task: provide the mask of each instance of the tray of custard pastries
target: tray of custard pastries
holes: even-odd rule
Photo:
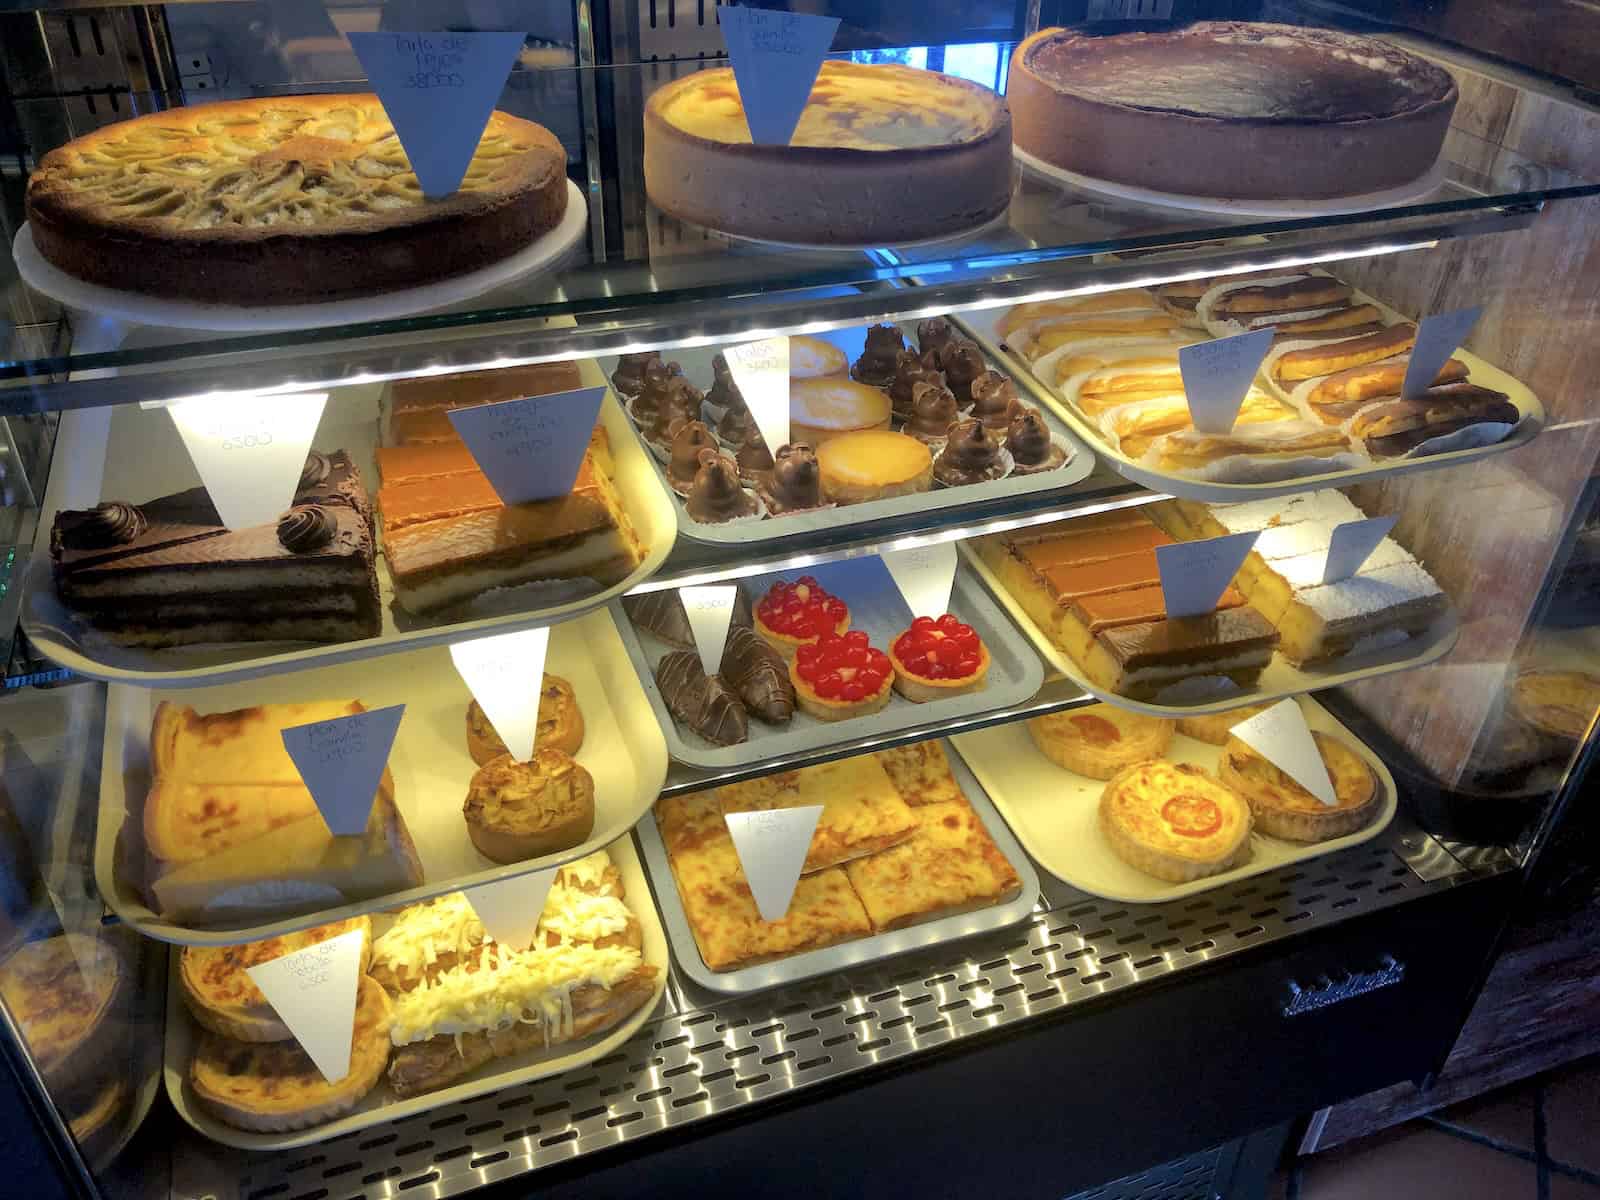
[[[485,930],[465,893],[453,892],[391,910],[240,945],[187,947],[172,955],[168,990],[164,1079],[169,1100],[185,1121],[214,1141],[253,1150],[284,1149],[313,1143],[587,1065],[620,1047],[651,1017],[664,991],[669,964],[666,940],[630,837],[561,867],[545,899],[531,945],[518,949],[497,942]],[[246,970],[353,930],[363,934],[348,1073],[335,1080],[324,1076]]]
[[[964,555],[1052,667],[1091,693],[1130,709],[1164,717],[1213,712],[1343,684],[1436,661],[1455,645],[1459,621],[1449,598],[1421,563],[1393,538],[1384,537],[1349,578],[1323,581],[1334,528],[1368,516],[1335,489],[1230,504],[1170,500],[972,539],[960,545]],[[1208,616],[1168,618],[1156,550],[1176,543],[1242,533],[1257,534],[1253,549]]]
[[[1048,300],[961,315],[959,323],[1119,473],[1146,487],[1200,500],[1241,501],[1461,462],[1523,445],[1543,428],[1544,409],[1529,387],[1474,354],[1458,348],[1429,387],[1411,398],[1400,394],[1418,330],[1417,323],[1319,267],[1303,271],[1261,272]],[[1272,345],[1227,434],[1202,433],[1191,421],[1178,359],[1182,346],[1263,329],[1273,331]]]
[[[1048,872],[1081,891],[1124,903],[1162,903],[1368,841],[1386,828],[1398,809],[1395,781],[1381,760],[1309,696],[1296,699],[1333,786],[1335,804],[1326,804],[1232,732],[1233,726],[1261,712],[1267,705],[1172,719],[1103,702],[954,737],[960,753],[1030,855]]]

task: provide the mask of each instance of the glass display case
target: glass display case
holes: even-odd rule
[[[1600,117],[1575,82],[1476,55],[1465,13],[1386,30],[1344,5],[1056,5],[932,6],[837,4],[795,86],[817,14],[667,4],[339,3],[0,4],[0,639],[0,1015],[8,1115],[42,1194],[267,1200],[414,1195],[668,1193],[700,1184],[764,1195],[996,1186],[1021,1196],[1249,1195],[1312,1111],[1442,1065],[1514,908],[1581,792],[1600,698],[1595,612],[1594,226],[1600,189]]]

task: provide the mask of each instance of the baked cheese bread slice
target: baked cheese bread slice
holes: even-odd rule
[[[993,841],[969,803],[964,799],[928,803],[917,808],[918,829],[914,837],[892,848],[846,864],[844,870],[876,930],[882,931],[1003,902],[1017,895],[1021,879]]]
[[[874,757],[887,772],[897,792],[908,805],[914,808],[922,805],[963,800],[964,796],[952,772],[942,741],[930,740],[874,753]]]
[[[1219,760],[1218,773],[1221,782],[1245,798],[1253,814],[1256,829],[1265,834],[1301,842],[1314,842],[1352,834],[1370,822],[1381,807],[1382,793],[1372,768],[1352,747],[1327,733],[1313,732],[1313,738],[1333,786],[1337,804],[1327,805],[1235,735],[1229,735]]]

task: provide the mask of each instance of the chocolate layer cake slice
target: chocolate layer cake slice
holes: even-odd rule
[[[1154,701],[1164,690],[1191,679],[1214,680],[1224,676],[1240,689],[1253,688],[1271,657],[1280,635],[1260,614],[1248,607],[1234,607],[1204,616],[1141,622],[1106,629],[1098,633],[1084,669],[1093,683],[1109,691],[1135,700]]]

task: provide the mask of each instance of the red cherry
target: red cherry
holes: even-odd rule
[[[800,577],[797,582],[800,585],[811,588],[817,588],[820,586],[817,580],[814,576],[808,574]]]
[[[945,613],[938,619],[937,624],[939,628],[946,631],[950,631],[959,625],[959,620],[953,614]]]
[[[846,660],[852,667],[862,667],[867,665],[870,659],[870,652],[867,646],[851,645],[846,650]]]
[[[933,628],[935,624],[934,620],[927,616],[919,616],[912,621],[911,629],[916,630],[921,630]]]
[[[924,673],[925,677],[932,679],[943,679],[947,677],[948,673],[944,665],[936,660],[930,660],[927,669]]]
[[[821,673],[821,669],[815,661],[797,661],[796,670],[797,675],[803,680],[813,684]]]
[[[870,668],[882,674],[888,672],[891,668],[888,656],[881,651],[873,649],[870,656]]]
[[[886,678],[885,674],[872,668],[867,668],[861,673],[859,680],[870,693],[874,694],[881,689]]]
[[[907,668],[914,674],[921,675],[925,675],[927,670],[928,660],[927,655],[918,655],[905,660]]]
[[[858,681],[852,681],[844,686],[841,691],[841,698],[848,702],[858,702],[864,699],[868,693],[866,688]]]
[[[817,691],[822,694],[832,696],[836,695],[843,685],[843,680],[837,671],[827,670],[820,674],[815,681],[814,685]]]

